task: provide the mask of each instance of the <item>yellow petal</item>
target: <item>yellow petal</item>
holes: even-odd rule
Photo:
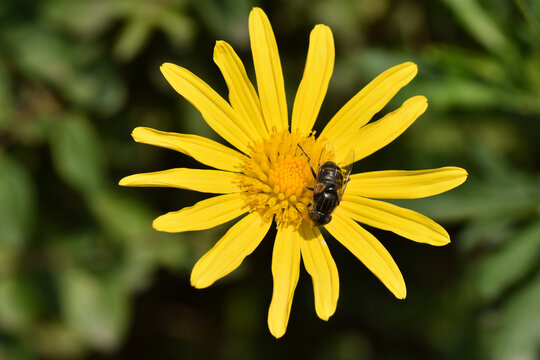
[[[365,197],[383,199],[409,199],[427,197],[442,193],[461,185],[466,179],[468,174],[464,169],[456,167],[444,167],[435,169],[412,171],[395,170],[367,172],[351,175],[351,180],[347,186],[346,191],[347,195],[357,195]]]
[[[334,212],[332,221],[325,227],[330,233],[333,236],[359,259],[398,299],[404,299],[406,295],[406,288],[404,280],[400,271],[391,256],[380,242],[371,234],[355,222],[345,213],[339,208]]]
[[[204,288],[209,286],[219,279],[225,276],[237,268],[248,255],[251,254],[260,243],[269,229],[272,222],[263,220],[257,212],[253,212],[245,217],[230,228],[224,236],[216,243],[214,247],[203,256],[195,265],[191,274],[191,285],[197,288]]]
[[[422,214],[386,202],[349,195],[345,194],[339,206],[342,211],[355,220],[361,223],[381,229],[391,231],[408,239],[418,242],[438,246],[447,245],[450,241],[448,233],[437,223]]]
[[[299,131],[300,135],[308,135],[311,131],[319,112],[321,106],[324,99],[333,70],[335,53],[333,37],[330,28],[324,25],[317,25],[311,33],[308,54],[302,80],[298,89],[294,103],[292,115],[291,129]]]
[[[236,184],[239,175],[231,172],[215,170],[206,170],[182,168],[177,168],[155,172],[137,174],[125,177],[119,181],[119,185],[124,186],[153,187],[172,187],[202,192],[223,194],[241,191]]]
[[[278,50],[274,34],[269,21],[265,13],[259,8],[253,8],[249,17],[249,30],[251,47],[256,75],[259,95],[263,115],[268,129],[272,130],[283,131],[288,129],[288,115],[283,76]]]
[[[194,135],[164,132],[149,128],[143,127],[137,127],[132,131],[132,136],[136,142],[158,146],[174,150],[185,154],[206,165],[219,169],[229,171],[237,171],[247,159],[244,155],[228,147],[206,138]]]
[[[354,149],[355,155],[355,161],[362,159],[377,151],[391,142],[405,131],[427,108],[427,99],[422,96],[415,96],[404,102],[400,108],[388,114],[381,119],[367,125],[356,131],[350,131],[353,135],[346,138],[346,140],[340,140],[339,146],[345,149]],[[339,155],[347,155],[346,150]]]
[[[338,140],[345,137],[348,142],[349,134],[353,131],[359,129],[370,121],[373,116],[382,109],[399,90],[410,82],[417,75],[417,67],[415,63],[407,62],[402,64],[395,66],[387,70],[378,76],[352,98],[348,103],[344,105],[326,126],[321,133],[320,138],[326,138],[338,145]]]
[[[337,268],[326,243],[318,228],[314,228],[311,226],[301,226],[300,231],[302,238],[301,243],[301,252],[303,261],[307,272],[311,275],[313,283],[316,313],[322,319],[326,321],[334,314],[336,308],[339,295],[339,280]]]
[[[216,196],[199,202],[193,206],[184,208],[178,211],[170,212],[155,219],[152,226],[158,231],[171,232],[180,232],[201,230],[211,228],[229,221],[248,211],[244,206],[244,201],[239,193]]]
[[[297,231],[290,227],[285,229],[278,229],[273,251],[272,262],[273,288],[273,293],[268,315],[268,324],[270,331],[274,337],[279,338],[285,334],[288,322],[294,293],[298,280],[299,275],[300,255],[300,243],[302,239]]]
[[[201,114],[210,127],[216,131],[224,139],[244,153],[248,152],[250,142],[257,139],[251,134],[246,132],[242,127],[241,122],[236,113],[227,102],[206,83],[186,69],[170,63],[165,63],[160,68],[161,72],[174,89],[194,106],[198,109]]]
[[[243,64],[240,59],[229,44],[223,41],[217,41],[214,50],[214,60],[220,69],[228,86],[229,92],[229,99],[233,108],[238,114],[242,118],[242,122],[250,132],[258,135],[259,139],[266,138],[268,134],[262,114],[259,99],[255,90],[247,75],[246,71]]]

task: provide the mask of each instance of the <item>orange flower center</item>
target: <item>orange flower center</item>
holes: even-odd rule
[[[249,160],[243,165],[240,184],[246,204],[253,211],[259,211],[261,215],[269,220],[274,217],[278,226],[290,226],[299,227],[302,221],[308,221],[306,206],[311,202],[312,194],[306,187],[313,187],[315,180],[308,164],[308,159],[301,150],[298,143],[311,158],[317,158],[320,151],[320,146],[315,140],[313,136],[301,137],[294,133],[284,132],[271,134],[267,139],[253,145]]]
[[[294,201],[303,194],[305,184],[310,181],[311,173],[306,165],[306,157],[297,157],[291,158],[289,154],[287,157],[273,166],[273,168],[268,171],[268,183],[273,185],[273,192],[280,195],[280,197]]]

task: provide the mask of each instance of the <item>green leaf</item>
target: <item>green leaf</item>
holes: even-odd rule
[[[481,7],[477,0],[444,0],[443,2],[452,10],[465,29],[479,42],[488,49],[503,56],[506,56],[515,54],[515,50],[512,45],[489,12]]]
[[[42,308],[44,299],[30,277],[25,277],[18,275],[0,280],[0,329],[12,331],[22,331],[34,323]]]
[[[99,52],[96,47],[69,41],[64,37],[45,26],[32,24],[10,28],[3,34],[6,40],[8,50],[17,65],[26,76],[30,76],[53,85],[71,102],[89,108],[102,114],[110,114],[114,112],[125,102],[125,88],[119,77],[118,73],[106,62]]]
[[[35,191],[34,185],[32,179],[24,166],[14,159],[5,154],[0,154],[0,252],[3,249],[20,249],[27,240],[33,229],[33,222],[36,208]]]
[[[504,241],[511,238],[511,236],[515,234],[514,223],[515,223],[514,219],[504,217],[500,217],[495,219],[491,218],[480,218],[470,221],[459,236],[458,246],[463,253],[466,253],[480,247],[492,247],[503,242]]]
[[[0,278],[7,278],[13,275],[17,268],[18,252],[20,251],[9,247],[0,247]]]
[[[36,354],[29,344],[22,339],[17,339],[14,341],[3,341],[0,345],[0,358],[3,360],[40,360]],[[1,10],[1,5],[0,6],[0,12]]]
[[[44,18],[53,23],[60,25],[64,27],[80,36],[86,37],[90,37],[98,35],[104,31],[109,25],[110,27],[118,14],[118,6],[114,6],[118,1],[112,0],[76,1],[70,0],[55,0],[43,2],[42,14]]]
[[[204,21],[205,28],[221,37],[225,38],[232,42],[235,40],[245,40],[244,35],[237,30],[246,25],[246,16],[249,12],[250,7],[254,5],[247,0],[227,1],[198,0],[193,3],[194,8],[199,14],[201,21]]]
[[[130,60],[139,53],[146,43],[152,30],[151,25],[145,18],[134,18],[124,27],[116,42],[114,50],[116,57],[123,61]]]
[[[173,46],[178,47],[191,43],[195,35],[196,25],[190,17],[179,11],[171,11],[167,9],[160,12],[157,24],[156,24],[167,36]]]
[[[540,340],[540,313],[537,308],[540,303],[540,273],[534,279],[518,292],[515,292],[501,310],[499,326],[492,343],[490,347],[491,359],[500,360],[537,359]]]
[[[123,258],[118,270],[118,277],[124,287],[130,290],[136,291],[147,288],[153,279],[153,275],[158,267],[164,266],[171,270],[189,270],[193,263],[193,259],[190,252],[187,249],[189,245],[185,238],[182,234],[164,234],[154,231],[155,234],[135,242],[131,238],[126,245]]]
[[[106,232],[121,243],[124,249],[122,261],[117,263],[120,267],[119,272],[119,281],[128,289],[139,289],[146,286],[154,269],[158,266],[163,265],[173,269],[186,269],[193,264],[192,258],[188,249],[189,245],[185,240],[185,234],[170,234],[158,232],[152,228],[152,221],[157,215],[152,213],[149,208],[132,198],[116,193],[131,190],[122,188],[114,192],[104,192],[98,196],[92,197],[90,204],[93,212]]]
[[[78,66],[75,78],[70,81],[65,81],[58,84],[65,96],[76,104],[80,104],[98,113],[105,115],[109,115],[117,111],[125,101],[126,93],[124,84],[120,79],[117,72],[106,63],[101,61],[97,61],[86,64],[82,64]]]
[[[66,115],[58,120],[50,130],[51,132],[50,144],[52,153],[52,158],[57,172],[63,180],[84,194],[92,195],[102,188],[104,181],[104,170],[102,146],[100,140],[93,127],[86,118],[76,115]]]
[[[14,104],[12,96],[10,87],[11,83],[7,70],[2,62],[0,62],[0,129],[1,131],[11,118],[13,112],[13,108]]]
[[[537,98],[540,97],[540,53],[534,53],[525,60],[524,67],[526,79],[523,80],[527,81],[532,91],[531,92],[536,95]]]
[[[3,35],[11,55],[16,61],[18,67],[22,68],[25,74],[37,77],[41,79],[55,83],[62,81],[71,81],[74,77],[75,54],[66,41],[49,30],[44,28],[37,28],[31,25],[21,26],[9,28]]]
[[[137,289],[146,286],[150,279],[150,275],[157,264],[152,247],[161,247],[156,241],[157,233],[151,226],[153,218],[148,208],[134,199],[111,192],[104,192],[90,199],[90,208],[100,223],[102,229],[123,246],[123,254],[122,261],[117,263],[120,267],[119,280],[126,289]]]
[[[476,274],[477,287],[482,296],[488,300],[492,300],[499,295],[506,289],[524,276],[535,267],[540,257],[540,221],[537,221],[529,226],[519,234],[510,238],[504,246],[496,252],[492,254],[484,256],[477,268],[477,276]]]
[[[433,81],[420,80],[415,83],[414,92],[429,95],[430,106],[438,111],[443,112],[453,108],[468,109],[478,110],[478,108],[496,107],[501,105],[502,93],[499,88],[495,88],[491,85],[483,83],[477,80],[447,74]]]
[[[60,295],[62,306],[63,316],[68,325],[80,338],[93,347],[105,351],[110,351],[116,348],[124,338],[128,324],[129,304],[128,298],[123,287],[118,284],[113,277],[99,277],[77,268],[70,268],[59,274]]]
[[[92,210],[106,231],[114,236],[124,238],[128,241],[144,237],[148,234],[154,232],[151,225],[154,217],[148,208],[142,204],[131,198],[117,194],[113,192],[106,191],[90,199],[90,205]],[[122,192],[122,189],[117,190]]]
[[[488,83],[493,84],[504,85],[508,80],[508,70],[500,60],[481,51],[463,48],[463,47],[450,44],[432,44],[427,50],[427,56],[428,61],[447,74],[459,75],[465,78],[479,79]],[[421,75],[426,72],[425,70],[419,74]]]

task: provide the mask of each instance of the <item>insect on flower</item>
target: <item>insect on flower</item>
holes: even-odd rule
[[[313,197],[311,202],[307,205],[309,217],[314,224],[318,226],[322,226],[328,224],[332,219],[332,213],[340,203],[346,188],[347,184],[350,180],[350,175],[354,161],[354,150],[351,150],[345,161],[345,166],[341,167],[336,164],[334,146],[331,142],[327,142],[321,152],[318,164],[318,170],[316,174],[313,168],[310,159],[302,147],[298,145],[307,158],[310,169],[315,179],[315,184],[313,188],[307,186],[306,188],[313,191]]]
[[[152,224],[156,230],[174,233],[205,230],[235,220],[233,225],[195,265],[191,274],[191,284],[197,288],[206,288],[233,271],[258,247],[274,223],[277,229],[273,246],[271,271],[274,285],[267,318],[269,330],[277,339],[285,334],[302,263],[312,280],[315,311],[322,320],[328,320],[336,310],[340,288],[338,270],[331,253],[331,245],[326,243],[321,226],[340,244],[356,256],[399,300],[406,297],[405,281],[396,263],[386,249],[363,225],[386,230],[416,242],[439,246],[449,244],[450,237],[443,227],[422,214],[384,201],[388,199],[415,199],[439,194],[462,184],[468,175],[464,169],[451,166],[425,170],[388,170],[350,174],[353,162],[361,160],[387,145],[408,128],[428,107],[427,99],[420,95],[409,98],[400,107],[378,119],[372,120],[399,90],[417,75],[417,66],[411,61],[396,65],[380,74],[355,95],[328,121],[317,137],[313,129],[332,76],[335,54],[333,36],[329,26],[319,24],[311,31],[304,73],[295,97],[290,119],[277,43],[268,16],[259,8],[254,8],[249,15],[249,31],[257,87],[252,83],[242,62],[231,46],[224,41],[215,42],[214,61],[222,72],[229,91],[229,101],[223,98],[206,83],[187,69],[171,63],[162,64],[160,70],[175,90],[198,109],[206,123],[230,145],[224,144],[196,135],[160,131],[145,127],[137,127],[132,134],[135,141],[178,151],[213,169],[177,168],[127,176],[118,183],[123,186],[163,186],[214,194],[193,205],[161,215]],[[311,166],[311,159],[318,160],[317,173]]]

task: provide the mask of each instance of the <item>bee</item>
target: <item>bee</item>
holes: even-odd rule
[[[319,160],[317,174],[314,170],[309,157],[300,145],[298,145],[308,160],[309,165],[315,180],[314,188],[306,187],[308,189],[313,191],[313,197],[311,202],[305,207],[309,209],[308,213],[309,217],[314,224],[318,226],[322,226],[328,224],[332,219],[331,214],[339,204],[346,188],[347,183],[350,181],[350,175],[354,159],[354,151],[351,150],[346,159],[343,167],[338,166],[335,161],[335,152],[333,144],[327,141],[321,152]]]

